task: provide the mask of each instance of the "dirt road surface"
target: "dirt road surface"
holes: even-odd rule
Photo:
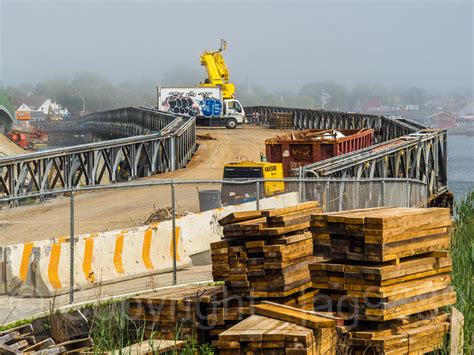
[[[82,234],[129,228],[142,225],[154,208],[170,206],[170,187],[157,186],[81,193],[76,195],[75,212],[75,234]],[[223,164],[234,161],[245,160],[260,160],[260,153],[265,153],[264,140],[285,132],[257,126],[245,126],[232,130],[221,128],[199,128],[197,134],[210,134],[215,140],[199,140],[200,145],[190,164],[184,169],[169,173],[157,175],[148,179],[222,179]],[[35,205],[0,210],[0,245],[6,245],[65,236],[69,235],[69,197],[61,197]],[[177,187],[177,205],[179,210],[197,212],[198,196],[197,189],[221,189],[216,185],[188,185]]]

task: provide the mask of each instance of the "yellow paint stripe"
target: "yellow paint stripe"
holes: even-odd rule
[[[29,267],[29,262],[30,258],[34,245],[34,243],[25,243],[23,247],[23,251],[22,256],[20,267],[20,277],[21,281],[26,281]]]
[[[122,258],[124,239],[124,234],[119,234],[121,235],[117,235],[115,243],[114,260],[115,269],[117,273],[124,273],[123,263]]]
[[[154,267],[150,257],[150,252],[152,239],[152,235],[153,231],[151,229],[147,229],[144,234],[144,237],[142,251],[142,258],[146,268],[149,270],[154,270]]]
[[[51,285],[54,289],[61,289],[61,284],[59,276],[59,264],[61,252],[61,243],[55,243],[52,245],[48,269],[48,278]]]
[[[94,240],[92,234],[91,237],[86,239],[85,244],[84,254],[83,265],[83,269],[84,275],[87,281],[91,283],[95,282],[96,278],[94,273],[92,269],[92,260],[93,254]]]
[[[179,255],[179,243],[181,232],[181,228],[178,226],[176,226],[175,230],[176,256],[176,260],[177,262],[181,261],[181,259]],[[170,255],[173,259],[173,245],[171,242],[170,249]]]

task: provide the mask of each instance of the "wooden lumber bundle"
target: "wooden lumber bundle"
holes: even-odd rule
[[[335,354],[337,338],[336,328],[337,320],[320,316],[315,313],[277,304],[273,303],[264,303],[252,307],[255,314],[220,334],[219,340],[212,343],[218,349],[220,354],[239,354],[255,353],[264,354]]]
[[[349,332],[349,336],[347,344],[351,354],[359,355],[390,354],[422,354],[431,352],[442,348],[446,336],[449,330],[450,322],[446,313],[440,313],[436,315],[421,314],[395,321],[386,322],[381,325],[377,324],[366,325],[355,329]]]
[[[394,260],[433,251],[448,250],[450,241],[450,230],[451,222],[449,208],[405,208],[401,207],[387,208],[377,208],[330,213],[322,213],[313,215],[311,222],[311,230],[313,234],[315,255],[341,260],[353,260],[379,262]]]
[[[135,297],[129,300],[129,311],[132,319],[137,320],[144,321],[148,335],[152,334],[158,338],[167,340],[182,339],[186,340],[191,339],[196,339],[201,340],[205,335],[207,320],[207,310],[212,302],[221,298],[224,291],[222,286],[210,286],[193,285],[167,289]]]
[[[227,329],[254,314],[254,309],[250,306],[264,302],[261,298],[253,299],[243,297],[234,295],[229,295],[220,300],[216,300],[209,305],[207,319],[208,340],[217,340],[218,335]],[[313,302],[319,291],[311,288],[283,298],[271,298],[279,304],[285,305],[305,310],[314,310]]]
[[[211,244],[211,254],[214,280],[225,281],[230,293],[259,298],[271,297],[282,298],[309,288],[311,284],[309,271],[307,266],[309,262],[314,261],[312,235],[305,230],[309,227],[311,215],[321,211],[316,202],[309,202],[298,205],[280,209],[250,212],[237,212],[224,218],[220,222],[224,229],[224,240]]]

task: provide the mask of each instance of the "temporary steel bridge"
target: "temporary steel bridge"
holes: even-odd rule
[[[48,132],[69,133],[89,133],[102,139],[109,139],[100,142],[0,159],[0,198],[25,195],[33,191],[38,192],[57,190],[83,185],[109,184],[182,168],[186,166],[196,148],[195,119],[170,114],[143,107],[126,108],[90,114],[80,118],[56,122],[37,123],[37,127]],[[245,108],[251,123],[266,125],[270,114],[277,112],[288,112],[293,114],[295,129],[354,129],[373,128],[375,145],[361,150],[305,166],[298,172],[301,176],[339,178],[395,178],[414,179],[427,183],[429,198],[433,199],[447,191],[447,130],[431,129],[408,119],[392,119],[378,115],[280,107],[256,106]]]
[[[174,170],[185,167],[191,158],[196,148],[195,119],[171,115],[153,110],[141,108],[125,108],[117,110],[95,113],[80,119],[60,122],[47,122],[38,127],[49,132],[88,132],[103,137],[116,138],[99,142],[9,157],[0,159],[0,197],[12,197],[26,195],[33,191],[37,193],[74,187],[80,184],[90,186],[101,184],[110,184],[125,180],[129,180]]]

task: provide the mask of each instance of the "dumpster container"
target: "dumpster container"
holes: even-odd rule
[[[277,163],[282,163],[285,177],[293,176],[292,171],[297,168],[336,156],[348,153],[368,147],[373,144],[373,129],[347,129],[333,130],[335,129],[322,130],[310,129],[312,130],[292,131],[287,134],[274,137],[266,140],[266,154],[268,162]]]

